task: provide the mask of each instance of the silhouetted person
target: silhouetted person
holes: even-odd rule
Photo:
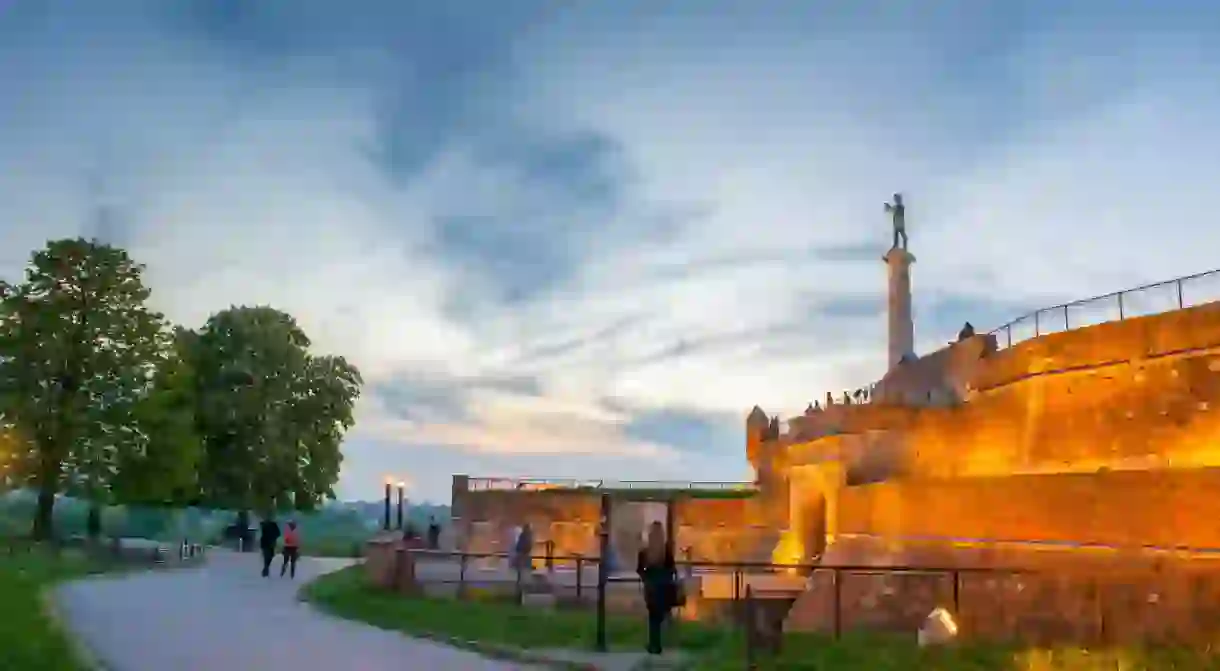
[[[283,538],[283,562],[281,569],[280,576],[283,577],[288,569],[290,578],[295,578],[295,570],[299,558],[300,548],[300,539],[298,527],[295,521],[289,520]]]
[[[434,550],[439,549],[440,543],[441,528],[434,517],[432,517],[428,527],[427,536],[428,548]]]
[[[526,571],[532,568],[531,558],[533,543],[533,532],[529,522],[522,526],[514,547],[514,568],[519,571]]]
[[[269,576],[270,566],[276,554],[276,548],[280,535],[280,529],[273,517],[269,516],[260,523],[260,548],[262,552],[263,563],[262,574],[263,578]]]
[[[648,617],[648,637],[647,652],[651,654],[662,654],[661,632],[662,626],[673,608],[679,604],[679,586],[675,560],[667,542],[665,530],[661,522],[655,520],[649,528],[646,546],[639,552],[637,570],[641,580]]]

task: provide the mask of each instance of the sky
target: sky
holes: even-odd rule
[[[83,235],[125,247],[145,265],[154,305],[180,324],[199,327],[209,314],[235,304],[268,304],[294,314],[321,352],[341,354],[360,367],[366,382],[336,493],[343,499],[375,498],[385,476],[406,480],[413,498],[447,502],[451,474],[734,481],[753,477],[744,458],[744,417],[755,403],[774,415],[796,415],[814,398],[871,383],[885,373],[885,264],[891,226],[882,206],[896,190],[906,195],[919,352],[942,347],[968,319],[983,332],[1037,308],[1220,267],[1213,195],[1220,178],[1220,8],[1200,2],[950,0],[942,3],[670,0],[0,0],[0,276],[12,277],[48,238]],[[1220,281],[1187,284],[1188,301],[1220,296]],[[1127,299],[1157,308],[1164,291]]]

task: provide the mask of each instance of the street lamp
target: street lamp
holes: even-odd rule
[[[399,481],[397,484],[397,527],[401,532],[404,528],[404,498],[405,482]]]
[[[388,532],[391,528],[391,507],[392,479],[386,476],[384,484],[384,507],[383,530]]]

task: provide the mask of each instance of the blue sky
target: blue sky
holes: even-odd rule
[[[1204,3],[1150,2],[771,2],[544,0],[180,0],[0,0],[0,274],[13,273],[48,236],[95,235],[126,246],[147,265],[157,307],[190,326],[232,303],[269,303],[296,314],[321,350],[343,353],[362,367],[368,386],[347,444],[340,496],[371,498],[387,473],[410,480],[416,497],[445,500],[451,473],[745,480],[742,419],[755,402],[774,413],[795,413],[826,391],[860,387],[884,372],[883,252],[890,238],[882,203],[897,189],[908,195],[919,348],[930,351],[952,337],[967,318],[984,330],[1032,308],[1220,266],[1212,200],[1220,175],[1220,12]]]

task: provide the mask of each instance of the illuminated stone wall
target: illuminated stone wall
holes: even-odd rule
[[[838,495],[837,528],[843,534],[867,534],[884,538],[963,539],[1002,541],[1042,541],[1103,545],[1117,547],[1220,548],[1220,468],[1025,475],[982,478],[918,479],[844,488]]]
[[[954,408],[926,408],[897,436],[913,475],[946,476],[982,476],[1039,472],[1092,472],[1100,468],[1135,469],[1220,465],[1220,304],[1211,304],[1186,310],[1094,326],[1035,339],[987,357],[977,373],[966,403]]]
[[[464,491],[454,487],[453,498],[459,545],[471,552],[508,552],[513,528],[528,522],[533,528],[537,554],[542,554],[544,545],[549,540],[555,541],[555,556],[579,554],[594,557],[599,555],[597,528],[600,512],[600,495],[592,492],[552,491]],[[685,549],[690,547],[690,557],[696,561],[767,561],[778,538],[778,526],[760,498],[685,498],[675,501],[676,547],[685,559]],[[636,553],[636,542],[645,532],[646,520],[631,509],[635,504],[615,499],[613,511],[614,538],[621,561],[626,561]]]
[[[1220,491],[1220,476],[1205,467],[1220,466],[1220,303],[1180,311],[1099,325],[1036,338],[998,352],[986,336],[970,338],[898,368],[882,381],[874,404],[843,406],[789,420],[790,431],[754,453],[783,455],[774,460],[791,490],[784,536],[775,556],[793,557],[809,553],[809,517],[824,500],[828,541],[838,533],[871,535],[893,544],[916,536],[1116,544],[1184,544],[1220,548],[1220,536],[1210,528],[1220,508],[1208,501],[1208,492]],[[917,557],[846,543],[835,556],[854,548],[861,551],[834,560],[861,563],[888,554],[893,562],[928,560],[929,545]],[[842,480],[808,477],[833,465],[842,467]],[[941,552],[935,556],[952,560],[961,553]]]
[[[860,406],[841,406],[807,417],[788,420],[795,429],[783,437],[788,465],[838,460],[848,466],[848,482],[900,476],[966,477],[1045,472],[1093,472],[1100,468],[1135,469],[1220,465],[1220,413],[1220,304],[1211,304],[1176,312],[1103,324],[1033,339],[996,353],[980,342],[981,336],[925,357],[940,362],[905,376],[891,373],[891,397],[901,388],[917,396],[919,390],[939,386],[961,396],[960,402],[902,406],[886,401]],[[963,383],[966,370],[972,379]]]

